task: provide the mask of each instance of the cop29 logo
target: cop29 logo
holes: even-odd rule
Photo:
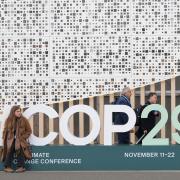
[[[58,114],[51,106],[43,105],[35,105],[28,108],[23,114],[28,120],[33,114],[38,113],[42,113],[46,114],[50,118],[55,118],[59,117],[59,128],[63,138],[71,144],[76,145],[82,145],[80,146],[86,145],[90,143],[96,139],[100,131],[100,119],[98,114],[92,107],[85,105],[75,105],[69,108],[64,112],[60,118]],[[112,145],[112,134],[116,132],[125,132],[129,131],[134,128],[136,121],[136,115],[133,109],[127,106],[123,105],[104,105],[104,145]],[[148,105],[142,112],[141,118],[147,118],[148,114],[153,110],[161,112],[161,119],[156,125],[146,136],[142,141],[142,145],[169,145],[169,138],[154,138],[157,133],[164,127],[168,119],[168,113],[166,109],[162,106],[158,104]],[[85,137],[77,137],[72,134],[69,130],[68,123],[72,115],[78,112],[82,112],[87,114],[90,118],[92,122],[92,128],[90,133]],[[47,136],[42,138],[38,137],[31,133],[29,140],[32,145],[39,146],[44,146],[51,143],[55,139],[58,134],[57,132],[50,132]],[[123,125],[114,125],[112,122],[112,112],[122,112],[128,114],[128,122]],[[176,130],[180,130],[180,124],[178,118],[180,111],[180,106],[177,106],[172,113],[171,120],[172,125]],[[0,138],[0,145],[2,145],[2,135],[3,125],[8,113],[11,109],[6,107],[4,113],[0,116],[1,121]],[[180,137],[177,131],[171,133],[172,139],[176,141],[180,145]]]

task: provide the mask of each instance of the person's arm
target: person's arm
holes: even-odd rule
[[[120,123],[122,124],[126,124],[128,120],[128,115],[127,114],[122,112],[118,112],[118,118]],[[128,107],[128,102],[121,97],[117,100],[117,105],[127,105]]]
[[[140,126],[145,134],[147,133],[147,123],[146,123],[148,120],[148,118],[140,118]],[[140,111],[140,116],[141,116],[143,111],[147,106],[148,105],[144,105],[144,107],[143,105]]]
[[[32,133],[32,131],[29,123],[28,120],[25,119],[26,123],[25,121],[25,132],[22,136],[23,140],[24,139],[30,138],[29,137]]]
[[[8,130],[7,126],[7,122],[5,121],[2,135],[2,139],[4,140],[6,138]]]
[[[6,143],[7,140],[8,130],[8,129],[5,123],[2,135],[2,142],[4,144],[2,144],[4,148],[7,144]]]
[[[5,138],[7,132],[7,129],[5,127],[2,134],[2,139],[6,139]]]
[[[158,117],[160,115],[158,111],[153,111],[154,116]]]

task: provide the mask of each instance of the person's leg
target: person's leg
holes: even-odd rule
[[[22,148],[20,148],[19,152],[17,154],[17,168],[16,172],[24,172],[25,170],[25,159]]]
[[[118,144],[124,144],[121,133],[117,133],[118,135]]]
[[[5,167],[11,167],[12,165],[13,157],[14,153],[13,150],[10,150],[10,151],[6,156],[4,164]]]
[[[137,141],[141,138],[143,138],[141,137],[145,134],[144,133],[141,127],[140,126],[136,133]],[[142,140],[141,139],[138,143],[138,144],[142,144]]]
[[[20,148],[20,150],[18,154],[17,155],[17,167],[24,167],[25,165],[25,159],[22,148]]]
[[[7,154],[5,159],[4,164],[5,169],[3,169],[7,172],[12,172],[13,170],[11,166],[12,166],[12,163],[14,158],[13,155],[14,157],[15,148],[15,144],[13,141],[13,143],[10,150]]]
[[[118,144],[130,144],[130,136],[129,132],[125,132],[127,133],[118,133]]]

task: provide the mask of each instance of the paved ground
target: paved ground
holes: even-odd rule
[[[13,173],[11,174],[3,173],[5,172],[0,172],[0,180],[22,180],[20,179],[29,180],[122,180],[131,180],[129,179],[136,180],[180,180],[180,171],[176,171],[172,172],[173,171],[167,172],[163,171],[159,172],[143,172],[139,171],[129,172],[56,172],[58,171],[52,172],[27,172],[20,174]]]

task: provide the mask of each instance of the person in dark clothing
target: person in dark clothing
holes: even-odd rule
[[[130,99],[131,95],[132,94],[130,89],[129,87],[125,87],[122,91],[121,95],[117,100],[116,104],[119,105],[126,105],[130,107],[131,107]],[[128,115],[126,113],[118,112],[116,113],[115,114],[115,120],[114,124],[120,125],[124,125],[125,124],[128,122]],[[118,144],[130,144],[130,131],[126,132],[120,133],[116,133],[118,134]]]
[[[136,133],[137,138],[140,139],[143,135],[144,134],[148,134],[154,127],[156,123],[156,117],[160,115],[159,114],[157,111],[151,111],[148,115],[148,117],[146,118],[140,118],[139,127],[139,128]],[[142,111],[149,105],[158,103],[157,102],[157,94],[154,92],[150,92],[148,96],[148,99],[146,103],[141,107],[140,114],[142,114]],[[142,144],[142,139],[141,141],[137,144]]]

